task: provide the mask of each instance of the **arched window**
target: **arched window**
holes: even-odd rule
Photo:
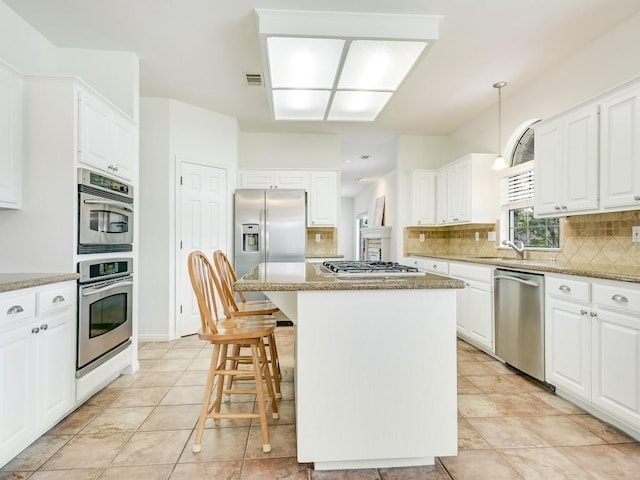
[[[560,231],[558,218],[536,218],[534,214],[533,202],[534,192],[534,179],[533,164],[525,165],[535,158],[534,142],[534,130],[531,126],[540,120],[533,119],[525,122],[515,129],[506,145],[505,152],[509,156],[509,167],[522,166],[506,172],[502,180],[501,238],[514,242],[521,241],[525,247],[538,249],[559,248]]]
[[[509,167],[513,167],[525,163],[534,159],[534,131],[532,125],[540,121],[539,119],[531,119],[524,122],[515,129],[511,135],[505,146],[505,159],[508,159]]]
[[[528,127],[523,133],[513,149],[509,166],[511,167],[534,160],[534,128]]]

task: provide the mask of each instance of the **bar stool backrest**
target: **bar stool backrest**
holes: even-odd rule
[[[216,325],[219,319],[216,298],[216,293],[221,290],[220,284],[212,264],[203,252],[199,251],[194,251],[189,254],[188,261],[188,269],[192,285],[197,301],[201,319],[202,333],[217,334],[218,332]]]

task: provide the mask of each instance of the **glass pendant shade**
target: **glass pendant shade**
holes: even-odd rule
[[[508,166],[503,156],[499,155],[498,155],[494,161],[493,166],[492,164],[492,169],[497,170],[503,169],[508,167]]]

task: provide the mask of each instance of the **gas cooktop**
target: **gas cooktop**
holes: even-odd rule
[[[356,276],[409,276],[424,275],[424,272],[419,272],[417,268],[403,265],[396,262],[374,261],[324,261],[323,266],[330,272],[336,275],[341,276],[351,275]]]

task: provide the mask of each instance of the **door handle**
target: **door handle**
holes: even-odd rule
[[[493,279],[500,279],[518,282],[519,283],[533,287],[539,287],[538,283],[519,278],[519,277],[501,275],[497,275],[493,277],[495,278]]]
[[[84,204],[91,205],[104,205],[113,207],[121,209],[126,211],[133,212],[133,209],[126,205],[120,202],[115,201],[103,200],[94,200],[88,199],[84,200]]]

